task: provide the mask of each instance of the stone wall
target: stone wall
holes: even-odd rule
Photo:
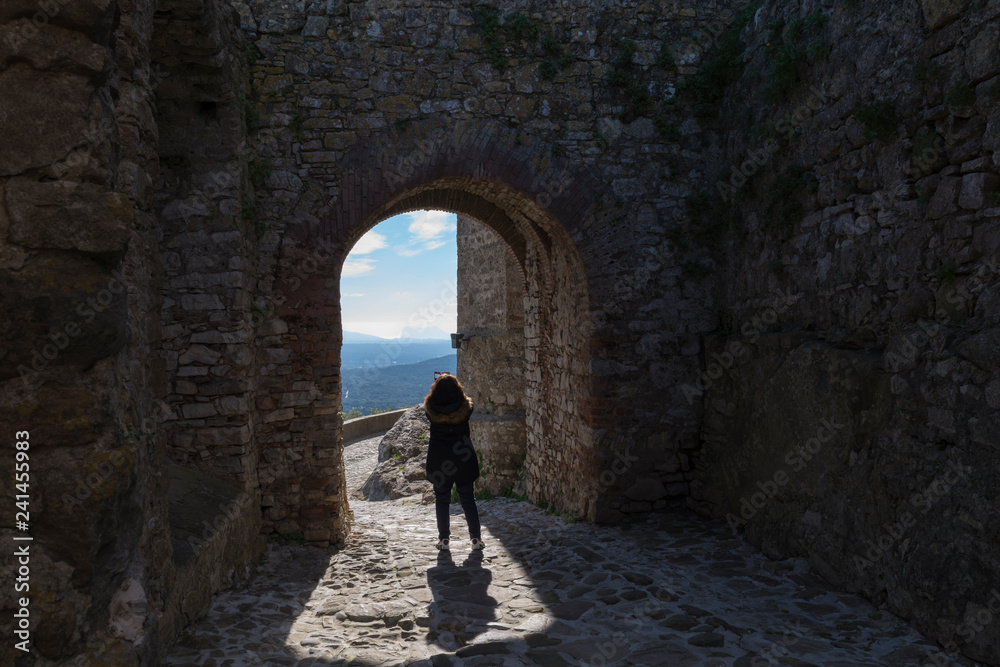
[[[171,253],[162,254],[161,241],[184,230],[161,223],[164,172],[180,166],[178,147],[193,127],[189,105],[197,107],[211,85],[222,98],[233,92],[231,82],[210,75],[228,68],[227,46],[240,43],[230,9],[223,2],[125,2],[83,0],[71,3],[6,2],[0,12],[0,83],[5,129],[0,150],[0,248],[5,313],[2,394],[4,432],[30,433],[31,561],[31,652],[36,665],[64,664],[76,655],[96,656],[123,665],[155,662],[163,646],[192,616],[170,616],[168,597],[183,593],[172,556],[166,463],[172,442],[160,423],[176,416],[169,405],[176,386],[176,356],[157,354],[162,345],[173,351],[178,333],[170,316],[161,328],[161,312],[172,313],[188,292]],[[237,562],[255,563],[260,544],[231,557],[208,558],[204,581],[188,582],[206,595],[226,584],[213,574]],[[253,543],[259,524],[259,500],[250,488],[241,507],[243,544]],[[11,637],[12,599],[4,596],[4,637]],[[5,665],[20,653],[9,643],[1,649]],[[187,164],[196,172],[205,156],[199,152]],[[206,144],[220,132],[205,131],[199,138]],[[229,151],[238,141],[238,131],[229,135]],[[185,611],[197,616],[196,604]]]
[[[984,611],[1000,585],[1000,526],[994,506],[1000,485],[998,388],[1000,201],[996,194],[1000,181],[1000,7],[995,3],[859,3],[852,8],[813,2],[766,3],[747,33],[746,72],[721,106],[728,136],[726,159],[712,166],[724,186],[713,184],[718,216],[730,223],[716,250],[726,258],[726,277],[716,290],[723,328],[706,342],[702,372],[686,382],[693,403],[704,404],[706,492],[699,494],[770,555],[803,555],[829,580],[888,607],[949,647],[992,665],[1000,654],[1000,619]],[[815,56],[790,78],[775,75],[775,50],[810,46]]]
[[[806,555],[824,576],[875,599],[971,657],[995,662],[997,621],[980,621],[1000,575],[997,532],[998,322],[1000,14],[996,2],[772,2],[738,17],[737,2],[504,4],[504,27],[469,3],[235,1],[236,15],[224,0],[81,1],[49,10],[18,0],[0,10],[0,114],[9,128],[0,139],[0,280],[3,311],[0,420],[6,432],[30,431],[32,484],[33,653],[43,666],[87,654],[120,664],[155,663],[163,645],[208,602],[210,592],[247,576],[262,547],[258,532],[296,533],[317,545],[343,543],[350,525],[342,463],[340,269],[352,245],[381,219],[428,207],[461,213],[462,262],[481,261],[484,270],[464,273],[461,325],[473,334],[460,362],[478,405],[476,438],[507,454],[492,481],[517,475],[528,498],[593,521],[624,521],[674,502],[726,516],[769,553]],[[170,507],[171,470],[180,470],[231,499],[205,510],[209,528],[173,553],[185,522]],[[741,40],[724,27],[746,21]]]
[[[363,437],[388,431],[404,413],[406,409],[400,409],[356,418],[344,421],[343,426],[343,439],[345,443]]]
[[[130,665],[153,650],[156,618],[144,626],[146,605],[155,605],[167,577],[161,554],[171,553],[165,531],[166,481],[149,474],[164,459],[163,440],[159,437],[156,389],[165,381],[162,366],[149,363],[149,348],[158,344],[159,279],[151,185],[157,170],[155,146],[140,138],[155,135],[152,94],[153,74],[146,51],[153,21],[151,6],[123,13],[116,2],[85,1],[41,8],[32,2],[5,2],[0,10],[0,109],[5,128],[0,143],[0,259],[4,319],[0,423],[12,453],[15,432],[29,432],[30,560],[32,652],[38,665],[61,664],[76,653],[104,653]],[[4,595],[0,633],[12,639],[13,595]],[[19,653],[9,640],[0,650],[0,660],[9,665]],[[13,480],[13,455],[3,456],[3,478]],[[5,544],[20,532],[7,522],[1,532]],[[4,590],[13,591],[12,569],[2,575]],[[14,520],[13,498],[4,510]]]
[[[392,214],[424,207],[458,212],[492,229],[510,248],[525,278],[526,448],[524,487],[530,498],[597,521],[617,521],[687,497],[699,446],[697,410],[663,407],[681,402],[678,381],[698,367],[699,336],[717,326],[708,285],[681,276],[699,251],[681,257],[667,246],[673,228],[687,220],[682,198],[695,192],[704,154],[720,150],[711,133],[690,118],[690,110],[671,102],[678,82],[697,67],[739,2],[653,6],[638,2],[571,5],[538,9],[525,3],[504,4],[503,12],[525,11],[546,33],[525,37],[499,29],[507,67],[499,69],[489,51],[490,27],[474,14],[475,4],[431,3],[412,7],[386,1],[361,3],[236,2],[254,59],[253,103],[262,121],[250,144],[274,166],[256,197],[256,207],[269,226],[261,250],[261,303],[282,322],[279,337],[264,345],[292,369],[281,381],[301,386],[301,403],[281,406],[277,385],[257,398],[281,441],[265,436],[260,475],[267,503],[318,542],[342,539],[344,508],[339,471],[339,302],[339,268],[351,245],[370,227]],[[288,531],[294,525],[265,518],[266,530]],[[677,61],[656,65],[664,47]]]
[[[522,473],[527,449],[526,403],[541,402],[541,397],[527,395],[527,371],[524,306],[526,287],[524,273],[510,249],[503,240],[488,228],[464,216],[458,216],[458,330],[466,338],[458,352],[458,375],[476,406],[470,426],[480,460],[482,476],[477,487],[496,493],[513,490]]]

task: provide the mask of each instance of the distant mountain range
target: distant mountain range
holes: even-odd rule
[[[382,409],[410,406],[422,401],[433,381],[435,371],[456,372],[456,351],[452,349],[450,335],[438,328],[403,328],[402,337],[391,339],[356,332],[344,331],[341,352],[341,369],[343,388],[343,411],[358,409],[369,415],[371,408]]]
[[[450,334],[436,327],[413,328],[405,326],[401,333],[400,339],[410,339],[451,340]]]
[[[343,344],[373,343],[387,343],[394,342],[402,344],[414,342],[428,342],[451,341],[450,334],[436,327],[416,328],[407,327],[402,330],[400,338],[390,339],[357,332],[343,331]]]
[[[355,332],[343,331],[343,344],[368,343],[372,343],[387,342],[389,339],[382,338],[377,336]]]
[[[381,409],[407,407],[420,403],[428,391],[434,379],[434,371],[456,372],[456,357],[453,350],[451,354],[430,359],[425,359],[417,363],[391,365],[382,367],[343,368],[342,373],[343,397],[343,411],[357,409],[368,415],[372,408]]]

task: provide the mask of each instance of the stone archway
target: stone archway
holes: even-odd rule
[[[494,128],[456,128],[450,132],[438,127],[390,149],[363,142],[350,151],[341,174],[340,187],[326,209],[290,222],[284,231],[275,268],[271,307],[274,316],[258,329],[261,354],[272,362],[261,364],[259,439],[262,447],[259,470],[266,528],[284,532],[302,531],[309,542],[339,542],[347,534],[348,512],[342,469],[340,353],[340,271],[352,245],[377,223],[399,213],[425,209],[444,210],[466,216],[490,228],[505,241],[525,274],[526,406],[527,449],[522,484],[529,497],[581,516],[589,512],[601,464],[592,453],[596,442],[591,414],[589,297],[587,272],[568,230],[583,217],[580,202],[588,200],[572,189],[588,189],[587,179],[565,171],[563,181],[541,184],[530,164],[541,156],[504,147]]]

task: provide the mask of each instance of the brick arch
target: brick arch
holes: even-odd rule
[[[284,378],[264,381],[271,415],[264,415],[259,475],[264,498],[269,500],[264,526],[284,533],[302,529],[310,542],[341,541],[346,535],[349,512],[343,475],[340,363],[340,276],[343,263],[356,241],[380,221],[407,211],[427,209],[445,210],[470,217],[495,231],[509,246],[525,276],[528,445],[521,484],[529,497],[581,516],[587,515],[597,483],[594,432],[586,411],[592,401],[588,359],[591,352],[588,279],[585,265],[571,237],[571,230],[581,222],[596,189],[590,178],[567,167],[559,181],[543,181],[536,176],[540,164],[551,174],[548,158],[536,148],[505,145],[503,135],[457,128],[446,142],[433,126],[403,142],[363,142],[349,152],[338,174],[340,185],[323,212],[290,221],[284,235],[274,283],[281,295],[275,327],[262,327],[262,344],[268,348],[280,335]],[[420,159],[415,169],[405,166],[417,147]],[[389,170],[402,163],[402,172]]]
[[[380,220],[410,209],[465,210],[470,217],[483,220],[516,250],[516,238],[506,235],[511,222],[502,219],[515,213],[533,224],[547,246],[552,243],[549,237],[562,236],[566,242],[590,223],[594,199],[615,197],[607,182],[592,175],[587,167],[552,155],[548,144],[536,139],[525,141],[520,132],[501,123],[428,119],[415,123],[405,132],[384,131],[356,142],[347,150],[334,171],[338,185],[310,205],[311,213],[289,223],[287,234],[309,242],[323,241],[337,243],[348,237],[351,243]],[[516,205],[504,204],[517,198]],[[588,277],[588,267],[580,265]]]

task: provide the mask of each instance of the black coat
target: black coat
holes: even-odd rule
[[[463,396],[458,402],[445,405],[425,402],[424,409],[430,421],[430,433],[426,463],[425,476],[432,484],[469,483],[479,478],[480,474],[479,461],[471,441],[469,422],[474,406],[468,397]]]

